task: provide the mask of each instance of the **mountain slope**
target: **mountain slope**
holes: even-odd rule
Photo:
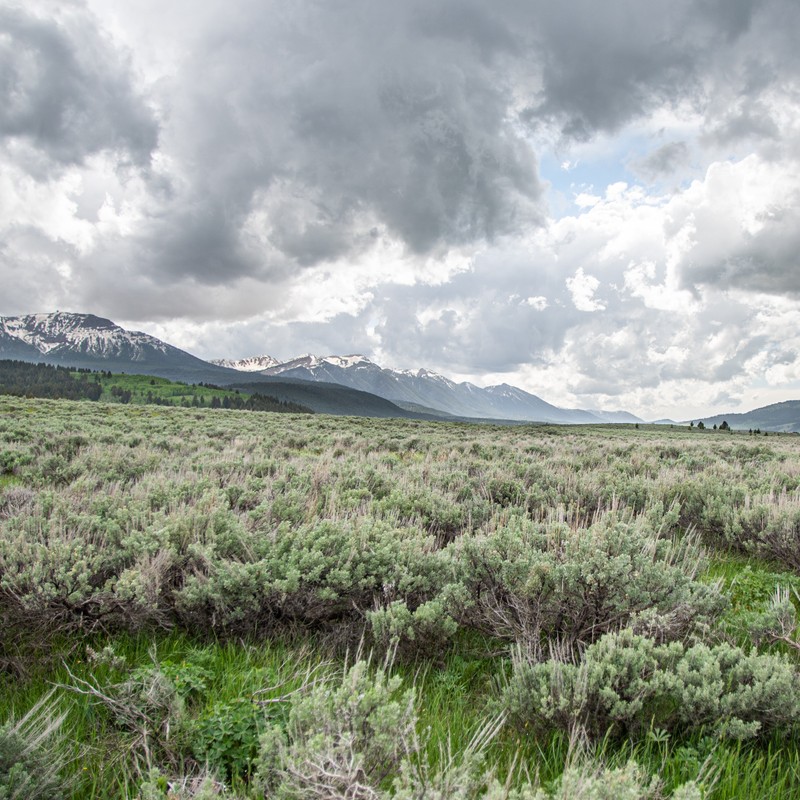
[[[50,314],[32,314],[21,316],[0,317],[0,357],[29,361],[160,376],[178,380],[220,382],[239,378],[241,373],[215,366],[143,332],[129,331],[108,320],[91,314],[57,312]]]
[[[788,432],[800,432],[800,401],[786,401],[779,403],[773,404],[743,413],[736,413],[722,414],[701,418],[704,424],[708,429],[715,424],[719,426],[723,421],[727,421],[730,427],[735,430],[742,430],[759,429],[763,431]],[[682,424],[690,424],[686,422]]]
[[[189,383],[201,382],[227,386],[235,383],[242,384],[244,372],[204,361],[145,333],[127,330],[106,319],[89,314],[56,312],[48,314],[0,317],[0,359],[7,359],[136,374],[146,374]],[[399,408],[383,398],[337,385],[275,379],[258,373],[247,375],[249,391],[277,393],[281,399],[302,404],[322,413],[385,417],[428,418],[423,415]]]
[[[40,360],[41,355],[39,351],[36,347],[6,331],[2,323],[2,318],[0,318],[0,358],[35,362]]]
[[[302,380],[334,383],[374,394],[407,408],[424,408],[463,418],[502,419],[518,421],[535,421],[561,423],[602,423],[610,420],[590,412],[576,409],[562,409],[548,403],[537,396],[507,384],[482,388],[468,382],[458,383],[428,370],[395,370],[383,368],[361,355],[319,357],[309,354],[265,369],[263,375],[289,377]],[[629,421],[641,421],[631,415]]]
[[[319,413],[338,415],[388,418],[437,419],[435,415],[421,413],[404,409],[379,396],[340,385],[279,377],[262,377],[261,380],[230,384],[230,388],[235,388],[247,392],[263,392],[283,401],[297,403]]]

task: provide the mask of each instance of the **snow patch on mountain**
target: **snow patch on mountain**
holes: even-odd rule
[[[276,375],[293,370],[318,370],[327,367],[334,367],[345,370],[365,368],[381,369],[363,355],[357,354],[342,356],[331,355],[323,357],[308,353],[285,362],[279,362],[263,370],[264,374],[271,375]]]
[[[375,366],[369,359],[362,355],[358,354],[343,356],[328,356],[323,358],[322,362],[345,369],[370,365]]]
[[[32,314],[21,316],[0,317],[0,331],[33,347],[43,355],[55,355],[66,353],[104,358],[123,357],[134,361],[141,360],[154,351],[165,355],[171,347],[158,339],[142,332],[126,330],[108,320],[89,314],[56,312],[49,314]]]
[[[405,378],[424,379],[438,381],[442,382],[448,385],[456,385],[453,381],[438,373],[422,368],[414,370],[408,369],[398,370],[390,369],[384,370],[404,379]]]
[[[280,360],[268,355],[261,355],[236,360],[226,359],[214,359],[209,362],[214,365],[246,372],[259,372],[281,364]]]

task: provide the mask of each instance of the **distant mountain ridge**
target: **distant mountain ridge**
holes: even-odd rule
[[[220,367],[246,372],[257,372],[265,370],[281,363],[279,360],[270,356],[257,356],[237,360],[221,359],[213,359],[208,362]]]
[[[0,357],[133,373],[146,373],[188,382],[209,382],[221,385],[240,384],[246,374],[248,382],[262,381],[273,386],[279,381],[287,394],[299,395],[298,381],[321,384],[316,390],[306,390],[318,399],[316,410],[330,408],[341,414],[349,401],[355,408],[381,415],[392,413],[408,417],[477,419],[566,423],[598,423],[612,421],[640,421],[631,415],[559,408],[524,390],[505,384],[483,388],[468,382],[458,383],[428,369],[398,370],[382,368],[360,354],[321,357],[309,354],[283,362],[271,356],[257,356],[238,361],[222,360],[207,362],[143,332],[129,331],[107,319],[92,314],[60,312],[0,317]],[[368,402],[363,395],[337,392],[335,404],[330,398],[332,389],[324,389],[325,384],[342,387],[376,397]]]
[[[224,385],[263,384],[282,399],[304,403],[318,412],[370,416],[393,416],[423,419],[481,419],[489,421],[571,423],[637,423],[643,420],[627,412],[559,408],[522,389],[506,384],[482,388],[468,382],[457,383],[428,369],[398,370],[383,368],[359,354],[321,357],[309,354],[283,362],[271,356],[258,356],[238,361],[229,360],[205,361],[143,332],[127,330],[109,320],[92,314],[60,312],[0,317],[0,358],[151,375],[192,383],[206,382]],[[708,427],[726,420],[732,428],[800,432],[800,400],[775,404],[743,414],[720,414],[703,419]]]
[[[285,362],[272,364],[258,373],[267,376],[279,376],[311,381],[334,383],[374,394],[408,409],[433,411],[458,417],[576,424],[596,424],[606,422],[642,422],[639,418],[626,412],[599,412],[559,408],[528,392],[507,384],[503,384],[482,388],[468,382],[457,383],[439,374],[423,368],[412,370],[399,370],[380,367],[362,354],[322,356],[306,354]],[[253,362],[278,362],[273,356],[262,356],[241,361],[225,361],[226,366],[249,371]]]
[[[781,402],[758,408],[748,412],[721,414],[699,418],[695,418],[694,422],[702,421],[707,428],[727,422],[732,430],[742,430],[759,429],[763,431],[790,432],[800,432],[800,401],[794,400]],[[688,421],[682,424],[688,425]]]
[[[106,319],[91,314],[64,312],[0,317],[0,359],[7,359],[158,376],[189,383],[205,382],[225,386],[241,383],[246,374],[248,382],[254,382],[249,391],[268,392],[279,399],[294,402],[301,397],[305,405],[320,413],[349,414],[362,416],[424,418],[421,414],[401,409],[385,399],[343,387],[297,381],[284,381],[259,374],[245,373],[207,362],[145,333],[127,330]]]

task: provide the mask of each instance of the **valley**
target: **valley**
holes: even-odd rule
[[[3,636],[0,708],[5,719],[22,719],[9,742],[38,741],[27,763],[40,784],[68,785],[72,798],[165,797],[202,785],[212,797],[315,796],[303,781],[324,761],[381,798],[412,796],[448,785],[447,797],[559,798],[590,781],[643,797],[654,779],[661,797],[793,798],[798,767],[799,658],[797,620],[800,453],[797,437],[649,426],[499,426],[413,420],[266,413],[0,396],[0,626]]]

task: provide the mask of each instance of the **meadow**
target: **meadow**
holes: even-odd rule
[[[0,798],[352,798],[542,800],[549,798],[800,798],[800,646],[797,629],[800,585],[800,437],[655,426],[500,426],[32,399],[0,397]]]

